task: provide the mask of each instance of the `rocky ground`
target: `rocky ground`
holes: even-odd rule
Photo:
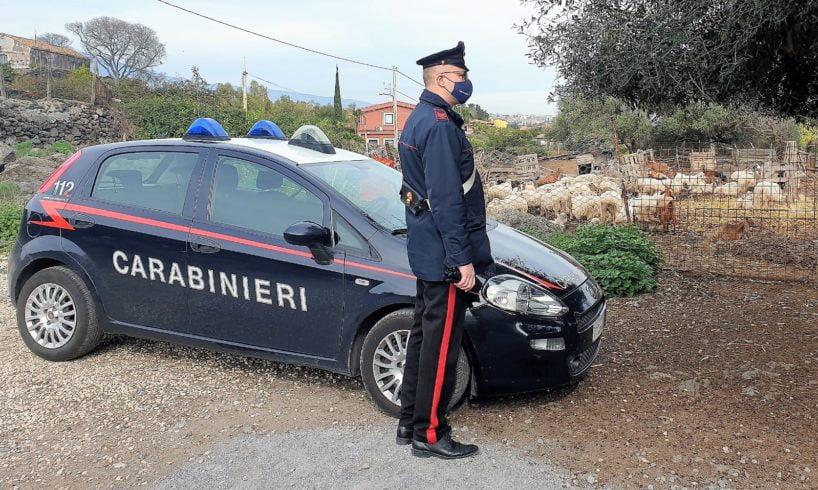
[[[0,375],[5,381],[0,392],[0,487],[53,487],[80,488],[147,485],[167,488],[289,486],[399,487],[412,474],[425,484],[434,485],[433,473],[444,473],[447,486],[499,487],[498,475],[514,475],[516,483],[543,486],[679,487],[804,488],[816,487],[818,391],[818,289],[803,286],[663,274],[657,292],[634,299],[612,300],[602,354],[588,378],[573,390],[474,402],[463,406],[451,417],[457,437],[483,445],[481,458],[450,465],[409,458],[407,451],[391,444],[392,421],[376,411],[357,380],[314,370],[122,337],[109,339],[95,352],[74,362],[54,364],[35,358],[25,349],[14,326],[14,312],[6,297],[4,272],[0,278]]]

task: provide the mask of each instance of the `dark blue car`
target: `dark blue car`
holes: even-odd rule
[[[362,155],[334,148],[317,127],[302,127],[288,141],[272,123],[261,123],[245,138],[229,138],[213,120],[196,122],[184,139],[135,141],[82,148],[58,168],[26,206],[19,236],[9,259],[9,283],[22,338],[32,352],[54,362],[74,359],[91,351],[107,332],[195,345],[320,368],[361,378],[377,406],[395,416],[416,284],[405,251],[404,208],[398,197],[401,173]],[[486,396],[534,391],[579,381],[598,355],[606,305],[600,288],[572,258],[525,234],[490,220],[489,235],[497,266],[494,277],[480,277],[482,286],[467,314],[454,403],[465,395]]]

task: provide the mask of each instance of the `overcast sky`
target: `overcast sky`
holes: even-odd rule
[[[522,6],[518,0],[231,0],[169,0],[186,8],[290,42],[345,57],[385,66],[396,65],[404,72],[420,80],[420,69],[415,60],[430,53],[455,46],[460,39],[466,43],[466,60],[475,87],[474,102],[495,113],[555,114],[556,107],[546,101],[554,83],[555,73],[529,64],[525,39],[511,27],[532,13],[531,7]],[[68,35],[63,25],[72,21],[85,21],[97,16],[111,16],[151,26],[166,45],[167,56],[158,70],[173,76],[189,76],[191,66],[196,65],[209,83],[227,81],[236,84],[240,81],[243,57],[247,58],[248,72],[299,92],[332,96],[335,65],[339,64],[343,97],[378,103],[386,99],[379,94],[391,80],[391,73],[319,56],[240,32],[191,15],[153,0],[102,0],[18,2],[3,0],[0,31],[32,38],[35,32],[55,32]],[[416,98],[421,88],[403,77],[398,78],[398,90]]]

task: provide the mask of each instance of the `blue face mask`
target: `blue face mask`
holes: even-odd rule
[[[456,99],[459,104],[464,104],[468,101],[472,94],[473,90],[473,85],[470,79],[464,80],[466,81],[454,82],[447,78],[447,80],[451,81],[455,84],[451,93],[454,98]]]

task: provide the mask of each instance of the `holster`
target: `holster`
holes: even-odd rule
[[[403,180],[400,192],[400,198],[403,203],[413,214],[417,215],[424,211],[431,210],[427,199],[423,198],[418,192]]]

